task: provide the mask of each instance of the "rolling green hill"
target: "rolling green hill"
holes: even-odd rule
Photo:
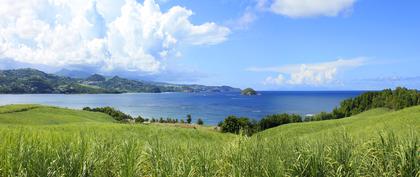
[[[114,122],[112,118],[104,114],[91,112],[38,105],[9,105],[0,107],[0,169],[0,176],[419,176],[420,162],[419,132],[420,126],[420,106],[408,108],[398,111],[391,111],[387,109],[374,109],[345,119],[289,124],[273,128],[256,134],[251,137],[222,133],[206,128],[182,128],[158,125],[124,124]]]
[[[103,76],[96,74],[86,78],[74,78],[46,73],[35,69],[28,68],[26,69],[0,70],[0,93],[7,94],[15,93],[19,94],[24,93],[28,94],[51,93],[73,94],[84,93],[94,94],[101,93],[130,93],[145,92],[149,93],[172,92],[240,92],[240,89],[234,88],[227,86],[215,86],[193,85],[172,84],[133,80],[123,78],[116,76],[108,79]]]
[[[347,118],[331,120],[320,121],[288,124],[273,128],[259,133],[260,136],[270,138],[282,136],[285,137],[314,138],[321,136],[323,134],[340,131],[345,131],[355,137],[373,137],[377,135],[378,131],[392,131],[396,133],[409,133],[406,131],[416,130],[420,130],[420,106],[416,106],[397,111],[392,111],[385,108],[381,108],[375,109]]]
[[[54,125],[82,123],[111,123],[115,121],[108,115],[97,113],[91,112],[66,109],[54,107],[37,105],[10,105],[8,106],[0,107],[0,125],[8,124],[9,125]]]

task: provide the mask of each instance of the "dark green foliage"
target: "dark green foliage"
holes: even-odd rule
[[[131,116],[124,113],[118,110],[111,107],[104,107],[94,108],[86,107],[82,110],[96,112],[101,112],[109,115],[114,118],[114,119],[118,121],[129,120],[133,120],[133,118]]]
[[[152,118],[150,121],[152,123],[157,123],[155,122],[162,123],[173,123],[171,124],[179,123],[180,121],[178,119],[174,118],[169,118],[169,117],[165,119],[165,118],[162,117],[158,119]],[[148,119],[144,119],[144,122],[146,122],[150,120]],[[185,123],[183,122],[182,121],[181,119],[181,122],[182,123]]]
[[[244,95],[248,96],[257,95],[257,93],[254,89],[250,88],[247,88],[243,90],[242,89],[241,94]]]
[[[136,119],[135,117],[135,122],[138,123],[142,123],[146,121],[147,121],[147,120],[140,116],[139,115]]]
[[[191,124],[192,120],[192,118],[190,114],[188,115],[187,116],[187,123],[190,124]]]
[[[264,130],[281,125],[285,124],[298,122],[302,122],[302,118],[300,115],[294,114],[287,114],[283,113],[285,114],[276,114],[267,116],[260,120],[258,124],[259,125],[259,129],[260,131]]]
[[[315,115],[309,118],[310,121],[314,121],[325,120],[335,119],[336,118],[334,114],[332,113],[322,112],[320,113]]]
[[[383,107],[395,110],[399,110],[408,107],[415,106],[420,104],[420,94],[417,90],[413,90],[401,87],[397,87],[395,90],[387,89],[382,91],[374,92],[366,92],[359,96],[342,101],[339,107],[334,109],[331,113],[322,112],[316,115],[309,118],[310,121],[314,121],[334,119],[349,117],[374,108],[379,108]]]
[[[300,115],[294,114],[288,114],[284,113],[286,114],[279,114],[269,115],[265,117],[259,121],[253,120],[248,119],[250,118],[242,117],[231,116],[227,117],[224,121],[218,123],[218,126],[221,128],[222,132],[226,132],[238,134],[242,132],[246,135],[251,135],[259,131],[261,131],[281,125],[285,124],[298,122],[302,122],[302,118]]]
[[[199,125],[203,125],[204,123],[204,122],[200,117],[197,121],[198,126]]]
[[[238,134],[242,131],[244,134],[248,135],[252,135],[255,131],[256,126],[256,122],[254,121],[250,121],[250,119],[245,117],[239,117],[239,118],[235,116],[230,116],[226,118],[220,125],[222,132],[226,132]]]
[[[376,108],[383,107],[395,110],[399,110],[408,107],[414,106],[420,104],[420,94],[417,90],[404,88],[402,87],[398,87],[394,90],[388,89],[378,92],[367,92],[357,97],[345,100],[341,102],[340,107],[334,109],[332,114],[334,118],[339,118],[348,117],[371,109]]]

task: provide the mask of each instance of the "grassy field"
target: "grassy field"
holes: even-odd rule
[[[420,176],[420,140],[419,136],[420,122],[420,107],[412,107],[397,112],[384,109],[375,109],[346,119],[290,124],[266,130],[250,137],[219,133],[207,127],[194,129],[160,125],[119,124],[106,114],[37,105],[10,105],[0,107],[0,176],[169,176]]]

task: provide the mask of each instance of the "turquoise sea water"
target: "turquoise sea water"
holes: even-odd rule
[[[295,113],[303,115],[310,114],[315,114],[324,111],[330,111],[339,104],[342,100],[359,95],[364,91],[307,91],[303,92],[297,91],[266,91],[257,96],[243,96],[238,93],[161,93],[157,94],[151,93],[115,94],[77,94],[73,95],[57,94],[22,94],[18,95],[4,94],[0,94],[0,105],[26,103],[52,105],[56,106],[80,109],[87,106],[92,107],[96,107],[109,106],[117,108],[124,112],[135,116],[140,115],[144,117],[151,118],[169,117],[174,118],[185,118],[187,114],[191,114],[194,120],[198,118],[202,118],[206,124],[214,125],[229,115],[245,116],[250,118],[259,119],[268,114],[283,113]]]

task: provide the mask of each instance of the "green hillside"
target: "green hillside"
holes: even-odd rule
[[[420,162],[419,131],[420,127],[420,107],[413,107],[397,111],[392,111],[385,109],[375,109],[352,117],[341,119],[283,125],[256,134],[251,137],[222,133],[206,128],[182,128],[159,125],[125,124],[114,122],[112,118],[104,114],[84,111],[37,105],[10,105],[0,107],[0,169],[0,176],[201,176],[419,176]]]
[[[90,112],[73,110],[47,106],[33,105],[10,105],[6,106],[0,107],[0,124],[17,125],[55,125],[59,124],[90,123],[111,123],[115,121],[109,116],[104,114]]]
[[[24,93],[28,94],[55,93],[73,94],[84,93],[94,94],[101,93],[138,93],[145,92],[149,93],[172,92],[240,92],[240,89],[227,86],[215,86],[193,85],[172,84],[166,83],[158,83],[146,81],[140,81],[127,79],[116,76],[108,79],[98,74],[93,75],[84,79],[82,78],[74,78],[46,73],[36,69],[26,68],[27,69],[0,70],[0,93],[7,94],[20,94]]]
[[[270,138],[282,136],[286,137],[313,138],[319,137],[324,134],[340,131],[344,131],[355,137],[374,137],[378,135],[378,131],[392,131],[399,134],[408,133],[408,131],[416,130],[420,130],[420,105],[415,107],[408,108],[398,111],[390,111],[389,109],[381,108],[375,109],[347,118],[331,120],[289,124],[284,125],[261,132],[259,135],[265,137]]]

